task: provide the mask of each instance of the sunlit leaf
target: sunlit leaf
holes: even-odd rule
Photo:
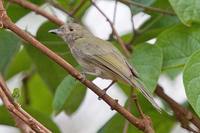
[[[185,25],[177,25],[179,26],[175,26],[165,31],[158,36],[157,44],[161,49],[162,47],[163,55],[163,70],[180,67],[183,67],[186,62],[191,55],[193,53],[199,49],[200,49],[200,27],[199,25],[195,25],[189,28],[184,26]]]
[[[191,26],[191,25],[193,22],[197,22],[200,23],[200,1],[198,0],[187,0],[189,1],[181,0],[169,0],[173,8],[181,21],[186,25]]]

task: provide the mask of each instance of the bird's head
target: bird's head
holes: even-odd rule
[[[75,41],[77,39],[86,37],[91,36],[91,33],[87,30],[86,29],[86,28],[78,24],[74,23],[68,23],[62,26],[57,29],[53,29],[49,31],[49,32],[57,35],[64,39],[65,41],[69,43]]]

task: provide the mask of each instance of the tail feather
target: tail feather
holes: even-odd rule
[[[152,93],[147,90],[147,88],[146,90],[144,85],[138,78],[134,77],[131,81],[130,79],[130,83],[133,87],[137,87],[141,92],[153,106],[160,112],[161,112],[161,109],[155,101],[154,102],[153,95],[151,94]]]

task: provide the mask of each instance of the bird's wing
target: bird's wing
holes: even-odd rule
[[[108,68],[113,72],[117,73],[120,76],[125,80],[125,78],[131,78],[131,76],[135,76],[134,72],[131,66],[126,59],[110,42],[106,41],[96,38],[90,38],[92,39],[88,39],[85,41],[82,40],[80,44],[79,49],[81,46],[81,48],[87,56],[86,58],[91,59],[91,61],[95,60],[96,62],[93,63],[99,63],[99,65],[104,65]]]

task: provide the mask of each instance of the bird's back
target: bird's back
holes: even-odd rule
[[[125,78],[131,78],[133,75],[133,70],[131,66],[126,59],[119,51],[118,49],[114,47],[112,43],[103,40],[95,37],[92,37],[88,38],[82,38],[77,40],[76,43],[77,47],[87,56],[83,57],[85,58],[96,61],[95,63],[99,63],[98,62],[104,65],[110,69],[110,71],[112,71],[116,73],[121,76],[122,79],[125,80]]]

